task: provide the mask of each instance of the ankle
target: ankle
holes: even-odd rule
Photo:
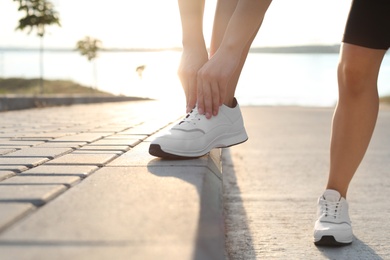
[[[224,103],[223,104],[228,107],[232,108],[236,107],[237,103],[237,101],[234,97],[230,99],[226,99]]]
[[[327,190],[333,190],[339,192],[340,196],[341,197],[345,199],[346,199],[346,191],[341,189],[336,188],[328,186],[326,189]]]

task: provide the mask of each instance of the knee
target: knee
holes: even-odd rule
[[[376,82],[367,71],[367,69],[361,67],[356,64],[345,62],[340,62],[338,68],[338,75],[339,91],[341,96],[356,97],[363,95],[368,91],[375,90],[376,88]]]

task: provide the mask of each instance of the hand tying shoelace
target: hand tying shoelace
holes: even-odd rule
[[[198,112],[197,108],[195,108],[191,110],[186,116],[178,125],[180,125],[184,123],[193,123],[194,125],[197,123],[195,122],[200,120],[200,116],[203,116]]]

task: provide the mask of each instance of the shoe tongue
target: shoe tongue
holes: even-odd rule
[[[323,193],[323,198],[324,196],[325,200],[332,202],[336,202],[340,200],[340,196],[341,197],[339,192],[335,190],[327,190]]]

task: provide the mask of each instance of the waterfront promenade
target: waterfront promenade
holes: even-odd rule
[[[226,149],[215,149],[209,155],[193,160],[160,160],[149,155],[147,150],[151,140],[183,116],[181,109],[171,104],[154,101],[133,101],[20,110],[0,113],[0,259],[202,259],[390,259],[389,230],[387,223],[390,216],[390,205],[387,200],[390,194],[390,134],[390,108],[382,107],[372,144],[362,165],[352,184],[349,196],[351,216],[356,239],[351,246],[332,249],[315,247],[312,242],[312,228],[315,220],[316,200],[322,191],[326,181],[330,127],[333,108],[269,107],[241,107],[250,139],[244,144]]]

